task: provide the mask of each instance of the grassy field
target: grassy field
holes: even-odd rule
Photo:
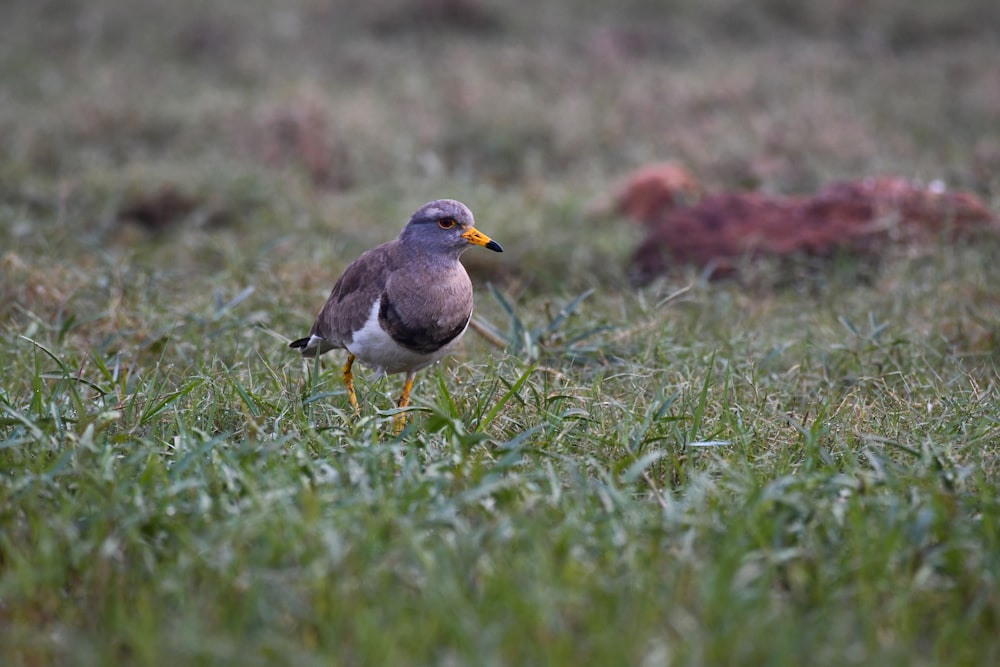
[[[741,280],[706,284],[685,267],[641,292],[628,286],[626,262],[639,233],[622,220],[590,213],[628,170],[652,160],[681,160],[709,187],[799,193],[838,178],[890,173],[969,188],[1000,213],[1000,8],[991,0],[794,3],[782,1],[500,3],[488,0],[336,2],[46,0],[4,3],[0,19],[0,665],[72,665],[959,665],[1000,665],[1000,241],[895,249],[877,263],[855,259],[746,266]],[[352,418],[335,359],[304,363],[285,344],[305,334],[340,270],[363,249],[394,236],[417,205],[442,196],[461,198],[506,253],[467,252],[480,321],[507,338],[503,349],[470,332],[456,357],[418,374],[409,426],[399,438],[389,428],[401,378],[358,379],[363,416]]]

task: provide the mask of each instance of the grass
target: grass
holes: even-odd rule
[[[560,664],[981,665],[1000,661],[1000,411],[997,406],[1000,317],[996,240],[893,251],[876,266],[857,259],[747,266],[741,281],[706,284],[684,268],[648,289],[629,289],[624,265],[636,234],[623,222],[586,213],[626,170],[650,159],[679,158],[710,186],[794,192],[840,177],[890,172],[968,187],[998,211],[1000,150],[993,2],[876,3],[863,19],[845,3],[677,3],[668,16],[655,2],[546,4],[518,13],[483,0],[457,23],[400,0],[363,3],[363,9],[314,4],[96,2],[83,6],[54,0],[0,9],[0,89],[0,473],[0,664]],[[435,196],[459,196],[477,212],[477,226],[505,245],[504,255],[467,253],[480,320],[502,347],[470,332],[455,358],[418,374],[409,426],[399,438],[391,436],[392,401],[402,380],[357,378],[363,416],[351,417],[335,360],[304,364],[284,344],[305,332],[340,268],[362,249],[392,236],[415,206]],[[165,188],[182,204],[171,216],[136,222],[127,211],[166,209]]]

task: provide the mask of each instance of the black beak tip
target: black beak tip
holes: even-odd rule
[[[502,246],[494,240],[490,240],[484,247],[488,249],[497,252],[503,252]]]

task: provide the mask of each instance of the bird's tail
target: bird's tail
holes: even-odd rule
[[[344,346],[331,343],[329,340],[316,335],[310,335],[309,337],[298,339],[290,343],[289,348],[298,349],[303,357],[311,358],[325,353],[330,350],[341,348]]]
[[[310,347],[310,343],[313,339],[312,335],[309,337],[301,338],[294,341],[289,344],[289,347],[295,349],[299,349],[303,357],[315,357],[318,346],[314,345]]]

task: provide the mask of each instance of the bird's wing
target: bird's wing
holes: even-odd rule
[[[361,328],[367,320],[373,303],[382,295],[389,275],[395,269],[395,240],[365,252],[347,267],[335,284],[328,300],[319,313],[310,333],[340,346],[351,339],[353,333]]]

